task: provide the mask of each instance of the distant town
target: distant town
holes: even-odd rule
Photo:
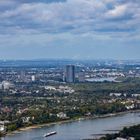
[[[33,61],[0,61],[0,135],[3,135],[9,132],[16,130],[20,128],[34,125],[67,120],[76,119],[83,117],[97,117],[103,115],[132,110],[136,110],[140,109],[140,61],[117,61],[111,60],[101,61],[93,61],[89,60],[85,61],[71,60],[39,60]]]

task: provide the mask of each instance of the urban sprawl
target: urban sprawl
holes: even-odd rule
[[[25,62],[27,61],[0,61],[0,135],[3,135],[9,132],[20,129],[20,128],[40,124],[77,119],[85,117],[97,117],[103,115],[127,111],[132,110],[136,110],[140,109],[140,63],[136,61],[133,62],[125,61],[77,61],[68,60],[64,61],[59,60],[47,61],[43,60],[43,62],[41,61]]]

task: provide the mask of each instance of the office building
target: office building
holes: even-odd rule
[[[73,65],[68,65],[66,66],[65,75],[65,81],[68,83],[74,83],[75,81],[75,66]]]
[[[85,73],[82,71],[78,73],[78,78],[79,82],[85,82]]]

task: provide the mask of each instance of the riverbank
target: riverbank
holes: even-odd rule
[[[48,123],[36,125],[28,126],[29,127],[24,127],[12,132],[8,132],[7,135],[13,135],[17,133],[20,133],[22,131],[27,131],[31,129],[40,128],[47,126],[49,126],[59,124],[67,123],[72,122],[85,120],[92,119],[104,118],[109,117],[120,115],[127,114],[127,113],[131,113],[140,112],[140,110],[130,110],[128,111],[115,113],[100,115],[97,116],[83,117],[75,119],[65,120],[57,122]]]
[[[100,138],[99,140],[103,140],[114,139],[120,138],[125,139],[132,139],[136,140],[134,139],[139,140],[140,138],[140,123],[139,125],[135,125],[127,128],[126,127],[122,128],[124,129],[122,130],[117,133],[112,134],[108,134]],[[94,140],[96,139],[92,139],[90,140]]]

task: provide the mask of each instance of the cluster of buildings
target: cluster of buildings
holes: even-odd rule
[[[65,86],[61,85],[57,87],[53,86],[45,86],[45,89],[49,91],[56,91],[62,93],[74,93],[76,91],[74,89],[68,86]]]
[[[14,84],[8,81],[2,81],[0,84],[0,89],[7,90],[14,87]]]
[[[132,70],[131,71],[131,67],[126,69],[125,70],[125,66],[121,67],[118,65],[113,66],[109,65],[91,65],[83,63],[71,63],[73,64],[58,65],[51,67],[50,66],[46,67],[39,67],[35,68],[29,67],[21,68],[23,67],[16,69],[18,68],[6,68],[6,70],[3,68],[0,69],[0,81],[2,81],[4,82],[0,84],[0,89],[3,88],[7,89],[8,88],[12,85],[7,82],[10,81],[14,83],[30,83],[34,82],[39,83],[43,82],[46,83],[59,83],[64,82],[68,83],[83,82],[99,82],[108,81],[110,82],[115,81],[116,78],[121,77],[140,77],[140,67],[138,70],[138,67],[134,68],[132,66]]]

